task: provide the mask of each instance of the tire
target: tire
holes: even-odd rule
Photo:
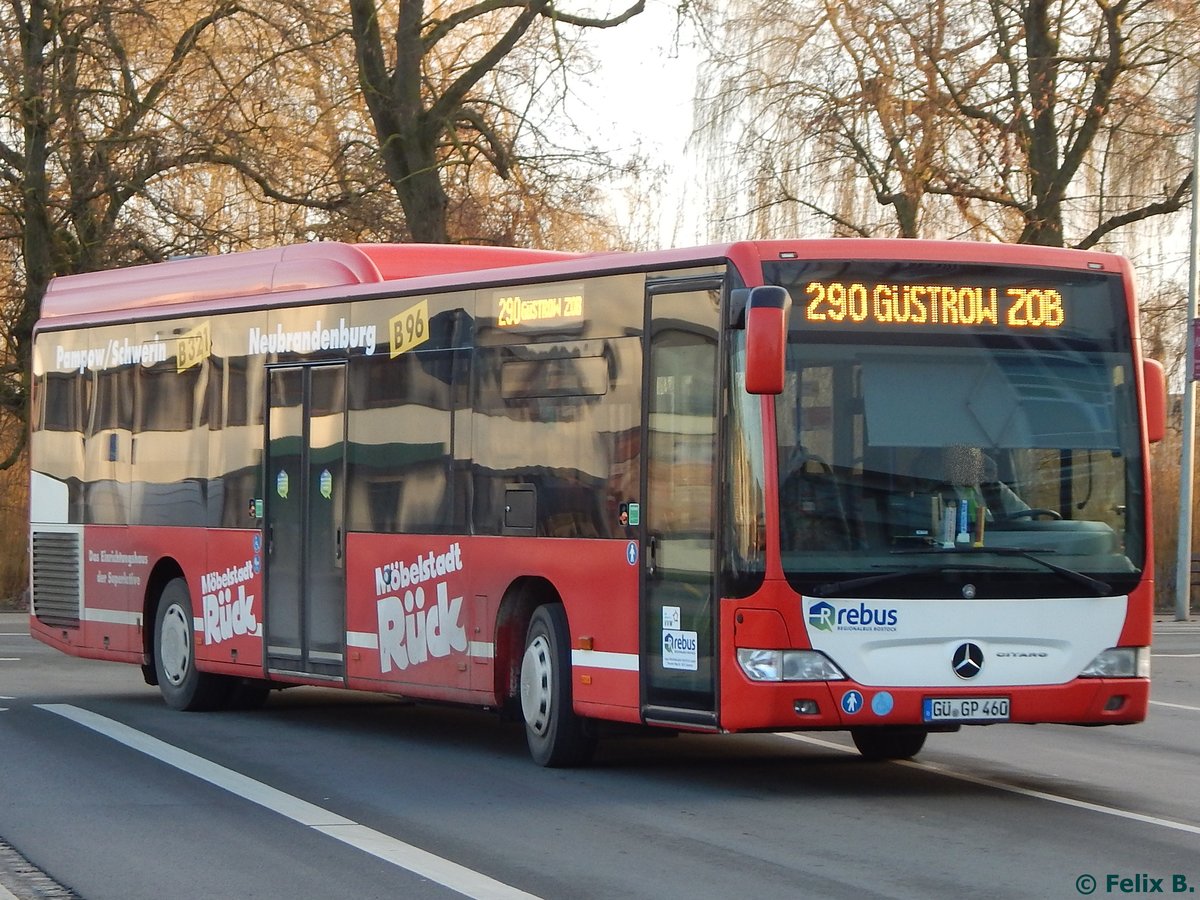
[[[851,729],[851,735],[858,750],[865,759],[872,761],[906,759],[913,757],[923,748],[928,732],[921,728],[889,727],[874,727],[870,728]]]
[[[520,698],[529,749],[535,762],[544,767],[569,767],[583,764],[590,760],[596,745],[596,738],[585,719],[573,713],[569,633],[565,612],[561,604],[539,606],[530,621],[520,675]]]
[[[154,643],[155,667],[160,691],[166,703],[172,708],[185,711],[209,710],[222,706],[229,697],[233,681],[222,676],[199,672],[195,665],[193,621],[189,593],[183,578],[175,578],[166,585],[160,597],[155,618]]]

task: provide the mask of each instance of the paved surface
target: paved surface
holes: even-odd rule
[[[463,887],[473,875],[496,891],[543,898],[725,897],[1079,897],[1093,877],[1098,897],[1112,895],[1107,881],[1136,875],[1200,886],[1200,624],[1163,621],[1156,626],[1153,703],[1147,723],[1123,728],[991,727],[933,736],[916,763],[869,764],[852,753],[845,734],[698,736],[611,739],[588,770],[543,770],[529,762],[520,729],[479,711],[407,705],[388,698],[306,688],[285,691],[255,713],[180,714],[166,708],[135,667],[65,657],[22,636],[24,617],[0,615],[0,697],[0,837],[49,878],[41,886],[75,893],[34,894],[38,873],[0,862],[0,880],[16,897],[77,896],[90,900],[179,897],[422,897],[487,896]],[[88,715],[105,724],[113,735],[80,723]]]

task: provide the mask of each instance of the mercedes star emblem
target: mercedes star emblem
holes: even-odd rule
[[[957,676],[964,679],[969,679],[978,675],[981,670],[984,658],[982,649],[976,644],[968,642],[957,647],[952,658],[952,669]]]

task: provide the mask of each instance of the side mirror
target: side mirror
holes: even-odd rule
[[[1166,417],[1167,393],[1164,369],[1160,362],[1150,359],[1144,359],[1142,365],[1146,420],[1147,440],[1152,443],[1164,440],[1166,429]]]
[[[783,287],[769,285],[752,288],[747,302],[746,317],[746,389],[748,393],[777,395],[783,392],[786,364],[786,339],[791,297]]]

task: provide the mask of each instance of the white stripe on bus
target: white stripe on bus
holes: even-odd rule
[[[371,632],[348,632],[346,634],[346,643],[348,647],[377,650],[379,646],[378,634]]]
[[[637,654],[596,651],[573,649],[571,655],[573,666],[577,666],[610,670],[635,672],[639,671],[639,659]]]
[[[346,636],[347,647],[371,650],[379,650],[379,639],[377,634],[372,632],[361,632],[347,631]],[[467,652],[470,657],[481,659],[494,659],[494,645],[489,642],[471,641],[468,645]]]
[[[93,608],[83,608],[83,617],[85,621],[141,627],[142,615],[140,611],[136,612],[130,611]]]

